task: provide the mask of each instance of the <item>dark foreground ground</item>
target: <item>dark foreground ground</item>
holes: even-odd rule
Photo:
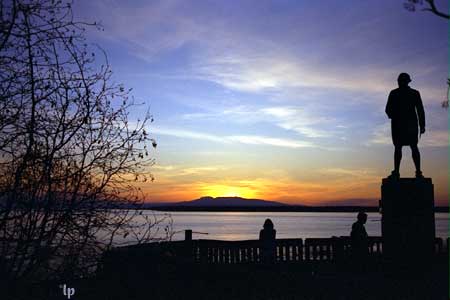
[[[361,269],[349,260],[340,264],[306,265],[227,265],[223,266],[179,264],[164,263],[151,266],[144,263],[138,265],[123,263],[100,274],[96,278],[67,282],[65,286],[75,288],[75,295],[69,299],[93,299],[97,300],[108,299],[206,299],[210,300],[217,299],[436,299],[449,300],[448,258],[430,263],[422,269],[409,265],[394,267],[374,262]],[[67,299],[58,285],[63,283],[51,283],[24,290],[19,288],[21,296],[14,299]]]

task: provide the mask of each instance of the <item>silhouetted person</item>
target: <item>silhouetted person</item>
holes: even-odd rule
[[[419,178],[423,177],[420,164],[420,153],[417,145],[419,132],[418,129],[420,126],[420,134],[425,133],[425,115],[420,93],[416,90],[409,87],[411,80],[410,76],[406,73],[401,73],[398,77],[398,82],[399,88],[392,90],[389,95],[386,107],[386,113],[391,120],[392,141],[395,147],[394,158],[394,169],[389,177],[394,178],[400,178],[400,164],[402,156],[402,146],[411,146],[412,156],[416,170],[416,177]]]
[[[261,243],[262,257],[262,262],[267,263],[274,262],[275,258],[276,245],[275,242],[276,234],[276,230],[274,230],[274,226],[273,222],[269,219],[266,219],[264,223],[263,228],[260,232],[259,239]]]
[[[351,246],[352,256],[356,263],[362,264],[366,260],[368,253],[368,236],[364,225],[367,220],[367,214],[363,212],[359,212],[357,216],[357,220],[352,226],[351,235],[350,233],[351,241]]]

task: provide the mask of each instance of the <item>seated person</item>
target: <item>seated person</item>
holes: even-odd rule
[[[262,244],[261,247],[261,252],[262,250],[261,256],[262,262],[267,263],[273,262],[275,260],[275,256],[276,246],[275,244],[276,230],[274,230],[274,226],[272,221],[270,219],[266,219],[264,223],[263,228],[260,232],[259,240],[260,240]]]
[[[359,212],[357,216],[357,222],[353,223],[351,233],[350,235],[351,239],[351,243],[352,255],[356,258],[363,259],[368,253],[368,236],[364,225],[367,221],[367,214],[363,212]]]

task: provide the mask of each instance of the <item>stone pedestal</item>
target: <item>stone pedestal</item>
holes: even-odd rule
[[[382,181],[380,206],[382,215],[382,224],[383,252],[385,257],[397,261],[407,261],[411,263],[416,262],[425,261],[432,257],[434,250],[435,229],[434,208],[434,192],[431,178],[426,178],[420,179],[410,178],[392,179],[386,178]]]

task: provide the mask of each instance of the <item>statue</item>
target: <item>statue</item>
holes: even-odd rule
[[[410,146],[412,151],[412,156],[416,171],[416,178],[424,178],[420,166],[420,153],[418,148],[419,132],[418,128],[420,128],[420,136],[425,132],[425,115],[420,93],[416,90],[409,87],[411,79],[408,73],[401,73],[398,77],[398,88],[391,91],[389,95],[386,107],[386,114],[391,120],[391,126],[392,138],[395,149],[394,154],[394,169],[388,178],[400,179],[400,164],[402,156],[402,146]]]

